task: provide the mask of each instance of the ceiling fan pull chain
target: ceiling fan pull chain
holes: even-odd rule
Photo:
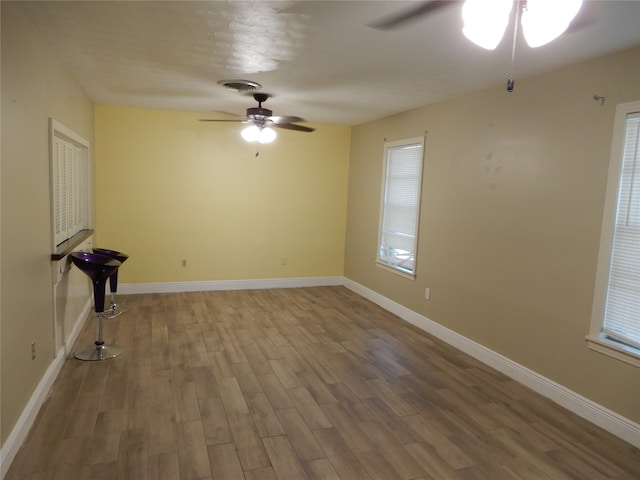
[[[515,54],[517,39],[519,21],[520,17],[520,13],[522,8],[526,8],[526,0],[516,0],[516,13],[512,46],[511,59],[510,70],[510,74],[509,78],[507,82],[507,92],[511,93],[514,89],[515,82],[513,77],[515,58]]]

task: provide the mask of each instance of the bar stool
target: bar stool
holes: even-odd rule
[[[97,321],[97,331],[96,335],[95,346],[81,349],[75,352],[75,358],[90,361],[103,360],[115,357],[122,353],[122,348],[116,345],[105,346],[103,336],[103,321],[105,317],[104,312],[106,281],[120,266],[121,262],[110,257],[98,254],[86,252],[73,252],[69,254],[74,265],[91,278],[93,286],[94,298],[94,308]]]
[[[109,308],[107,312],[109,318],[113,318],[130,310],[124,307],[119,307],[116,301],[118,278],[118,268],[116,270],[109,278],[109,283],[111,295]],[[122,263],[124,263],[129,257],[127,254],[113,250],[101,248],[93,248],[94,253],[113,258]]]

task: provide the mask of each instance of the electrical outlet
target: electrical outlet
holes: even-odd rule
[[[282,257],[281,260],[281,265],[283,266],[287,265],[287,261],[288,261],[286,257]]]
[[[424,296],[426,300],[430,300],[430,288],[425,288],[425,292]]]
[[[36,343],[34,342],[32,342],[31,347],[31,357],[32,361],[36,359]]]
[[[187,259],[182,259],[182,267],[187,267]]]

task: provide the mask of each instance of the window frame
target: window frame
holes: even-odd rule
[[[619,104],[616,109],[606,192],[599,252],[590,329],[586,339],[589,348],[640,368],[640,349],[612,339],[604,333],[605,311],[610,272],[620,184],[621,180],[623,152],[626,129],[626,119],[629,114],[640,112],[640,101]]]
[[[51,233],[52,251],[55,252],[59,247],[81,231],[90,229],[92,224],[91,205],[91,178],[90,143],[84,138],[54,119],[49,117],[49,146],[50,168],[51,210]],[[71,166],[70,170],[60,165],[59,148],[67,149],[68,157],[64,160],[66,167]],[[60,201],[64,202],[64,215],[61,210]]]
[[[383,152],[383,163],[381,187],[379,213],[378,236],[376,246],[376,257],[375,262],[377,266],[401,276],[415,280],[417,267],[417,251],[421,200],[423,172],[424,164],[425,136],[385,142]],[[390,151],[399,147],[407,147],[419,144],[420,150],[417,184],[415,218],[415,232],[412,242],[412,252],[408,252],[409,255],[413,254],[412,270],[405,268],[398,264],[394,264],[384,261],[381,255],[382,248],[383,230],[385,219],[385,210],[387,190],[388,173],[390,157]]]

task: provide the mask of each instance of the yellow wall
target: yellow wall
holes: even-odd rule
[[[199,122],[200,114],[98,105],[96,109],[96,217],[97,245],[125,252],[130,255],[120,274],[122,283],[144,283],[333,276],[343,275],[350,131],[348,127],[317,125],[314,134],[279,130],[279,137],[273,144],[260,146],[257,158],[256,146],[243,141],[239,134],[243,124]]]
[[[352,132],[345,276],[639,423],[640,419],[640,374],[637,368],[589,350],[584,342],[590,323],[600,233],[615,108],[617,104],[640,99],[640,49],[635,49],[533,78],[516,80],[516,90],[510,94],[501,86],[355,127]],[[427,130],[416,280],[405,279],[375,266],[383,144],[385,139],[395,140],[423,135]],[[595,93],[607,97],[604,106],[592,98]],[[431,287],[431,301],[424,300],[424,288]]]
[[[2,67],[1,170],[1,307],[0,316],[1,346],[0,351],[1,377],[1,439],[4,443],[36,387],[54,358],[52,277],[50,268],[51,242],[48,118],[52,117],[91,142],[93,138],[93,105],[77,82],[62,66],[57,57],[22,12],[19,2],[1,2]],[[31,360],[31,342],[36,342],[37,354],[35,361]]]

